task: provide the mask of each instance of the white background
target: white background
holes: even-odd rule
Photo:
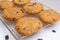
[[[29,39],[27,38],[22,40],[37,40],[38,38],[42,38],[44,40],[60,40],[60,21],[59,21],[53,25],[49,28],[44,29],[44,30],[37,34],[41,34],[38,36],[36,35],[35,37],[31,39],[30,37]],[[46,5],[51,8],[56,10],[56,11],[60,13],[60,0],[39,0],[40,2]],[[5,27],[1,22],[0,20],[0,40],[5,40],[5,35],[9,35],[9,37],[10,39],[8,40],[15,40],[13,37]],[[52,31],[53,29],[56,30],[56,33],[53,33]]]

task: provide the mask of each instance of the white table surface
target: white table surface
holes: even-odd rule
[[[40,38],[43,38],[43,40],[60,40],[60,21],[58,21],[58,22],[51,26],[51,28],[43,30],[44,31],[40,33],[40,34]],[[56,11],[60,13],[60,0],[40,0],[40,2],[46,5],[51,8],[56,10]],[[5,27],[0,20],[0,40],[5,40],[5,35],[9,35],[9,40],[15,40],[11,34],[10,33]],[[55,34],[50,30],[55,29],[56,31],[56,33]],[[35,37],[34,40],[35,39],[39,38],[39,37]],[[51,34],[50,35],[50,33],[51,33]],[[53,35],[53,36],[52,37],[52,35]],[[55,36],[55,37],[54,38],[54,36]],[[23,40],[24,40],[24,39],[23,38]],[[32,40],[33,40],[33,39],[32,39]]]

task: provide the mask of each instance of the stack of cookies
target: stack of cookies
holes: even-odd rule
[[[59,15],[55,10],[49,9],[45,9],[41,3],[35,2],[31,2],[31,0],[11,0],[13,1],[9,0],[0,0],[0,9],[3,9],[2,16],[4,19],[11,21],[16,21],[16,25],[15,28],[17,32],[25,36],[28,36],[36,32],[43,27],[43,23],[51,24],[57,22],[59,19]],[[30,17],[26,16],[27,14],[32,15],[34,16],[28,16]],[[33,15],[36,15],[40,18],[38,18]],[[17,7],[18,4],[19,7]],[[15,7],[15,5],[16,5],[16,6]]]

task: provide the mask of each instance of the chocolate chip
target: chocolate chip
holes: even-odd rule
[[[23,30],[26,30],[26,28],[23,28]]]
[[[44,40],[42,39],[36,39],[39,40]]]
[[[18,13],[20,12],[15,12]]]
[[[23,12],[25,11],[23,9],[19,9]]]
[[[52,20],[55,21],[55,19]]]
[[[15,21],[15,18],[13,18],[12,21]]]
[[[51,31],[54,33],[57,31],[53,30]]]
[[[34,6],[36,3],[33,3]]]
[[[18,1],[21,2],[21,0]]]
[[[19,30],[19,28],[16,29]]]
[[[27,26],[22,29],[25,30],[26,30],[28,26]]]
[[[40,29],[39,26],[38,29]]]
[[[5,40],[8,40],[9,38],[9,36],[7,34],[5,37]]]
[[[0,7],[1,7],[1,6],[0,5]]]

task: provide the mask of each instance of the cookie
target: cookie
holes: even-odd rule
[[[35,17],[22,17],[24,18],[19,18],[21,19],[17,20],[16,25],[16,27],[15,27],[18,33],[19,33],[25,36],[28,36],[32,34],[42,28],[43,24],[42,26],[42,22]]]
[[[59,15],[56,11],[52,10],[44,10],[40,12],[39,15],[42,21],[48,23],[53,23],[57,21],[58,21],[59,17]]]
[[[43,11],[43,5],[39,3],[35,2],[33,3],[29,3],[24,6],[24,10],[28,13],[32,14],[36,14],[40,12],[42,9]]]
[[[22,9],[15,7],[11,7],[13,8],[10,8],[3,10],[2,16],[4,16],[2,17],[8,20],[16,21],[17,20],[25,15],[23,11],[22,10]]]
[[[24,5],[30,2],[30,0],[13,0],[14,3],[20,5]]]
[[[4,9],[9,8],[14,6],[13,2],[11,1],[4,0],[6,1],[3,0],[1,1],[0,2],[0,9]]]

